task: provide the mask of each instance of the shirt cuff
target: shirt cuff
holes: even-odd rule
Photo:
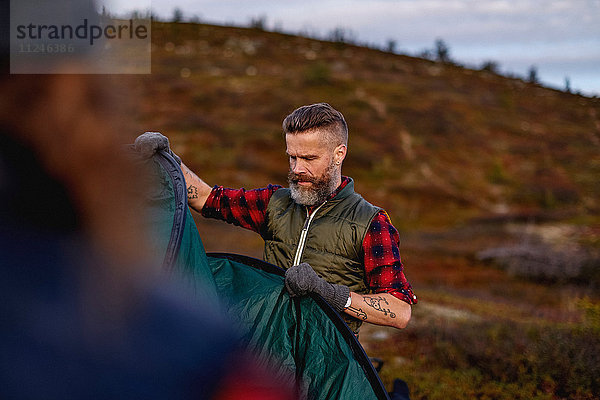
[[[222,191],[222,186],[215,185],[212,189],[203,207],[200,211],[200,213],[203,217],[214,218],[220,213],[219,201],[220,196],[219,195]]]
[[[384,289],[376,291],[379,293],[388,293],[401,300],[411,305],[417,304],[418,302],[417,296],[411,290],[401,289]]]

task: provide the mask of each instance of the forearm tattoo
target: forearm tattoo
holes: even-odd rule
[[[197,199],[198,197],[198,188],[193,185],[189,185],[187,189],[187,195],[188,199]]]
[[[363,321],[367,319],[367,315],[362,309],[353,307],[352,305],[345,309],[352,314],[357,318],[363,320]]]
[[[389,309],[389,303],[385,298],[381,296],[375,297],[363,297],[363,299],[366,304],[374,309],[383,313],[391,318],[395,318],[396,314]]]

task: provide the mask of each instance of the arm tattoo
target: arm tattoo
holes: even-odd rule
[[[363,297],[364,302],[369,306],[373,308],[378,311],[383,312],[385,316],[389,315],[390,318],[395,318],[396,314],[389,308],[389,303],[385,298],[381,296],[375,297]],[[386,305],[388,308],[385,308]]]
[[[198,197],[198,189],[193,185],[189,185],[187,189],[187,195],[188,199],[197,199]]]
[[[367,314],[361,309],[350,306],[345,310],[348,311],[356,316],[356,318],[363,320],[363,321],[367,319]]]

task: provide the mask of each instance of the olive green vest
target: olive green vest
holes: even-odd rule
[[[329,282],[348,286],[352,292],[361,293],[369,292],[365,282],[365,275],[362,244],[371,222],[380,209],[370,204],[354,191],[353,181],[351,180],[334,198],[327,201],[311,215],[312,219],[308,217],[307,208],[296,203],[290,198],[290,189],[282,188],[273,193],[267,208],[267,218],[268,230],[264,236],[265,242],[264,257],[266,261],[286,269],[292,266],[300,242],[304,240],[304,247],[299,262],[308,262],[318,274]],[[344,318],[351,328],[357,333],[362,322],[343,314]],[[301,238],[304,225],[308,225],[305,238]]]

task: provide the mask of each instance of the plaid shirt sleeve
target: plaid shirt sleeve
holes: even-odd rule
[[[375,217],[372,222],[363,242],[364,262],[367,286],[377,293],[389,293],[398,298],[412,305],[417,303],[417,298],[403,272],[403,266],[400,255],[399,248],[399,236],[398,232],[391,222],[387,214],[382,210]]]
[[[201,212],[204,217],[219,219],[227,222],[256,232],[262,235],[266,229],[266,209],[272,194],[282,186],[269,184],[266,188],[247,190],[243,189],[231,189],[220,186],[214,186]]]

